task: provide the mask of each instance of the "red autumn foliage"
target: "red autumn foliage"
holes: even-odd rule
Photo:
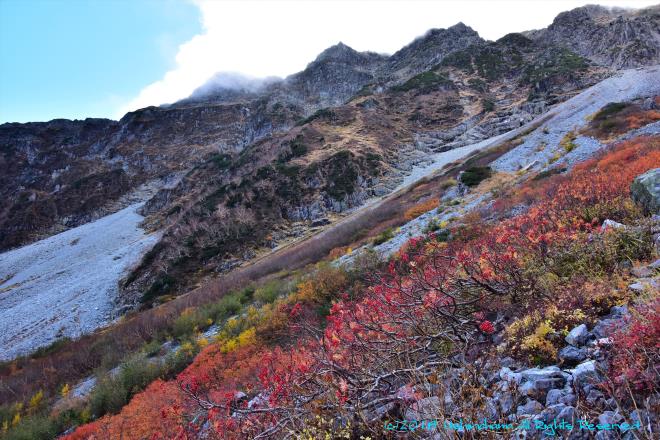
[[[489,321],[487,320],[480,323],[479,326],[480,331],[481,331],[487,334],[493,334],[495,330],[494,325]]]
[[[625,395],[629,392],[627,386],[634,391],[649,391],[660,387],[657,368],[660,364],[660,299],[656,299],[650,303],[640,307],[633,315],[632,319],[625,326],[614,333],[613,340],[612,357],[610,361],[610,372],[620,393]]]

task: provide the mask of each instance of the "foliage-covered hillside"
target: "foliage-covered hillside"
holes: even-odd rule
[[[507,191],[494,206],[448,228],[449,234],[432,233],[412,239],[381,271],[319,267],[313,274],[279,292],[255,291],[251,305],[240,307],[244,294],[235,293],[236,315],[219,321],[221,329],[213,341],[200,340],[201,352],[193,363],[174,379],[154,382],[117,415],[106,417],[79,429],[68,438],[118,438],[122,433],[130,438],[160,437],[173,438],[257,438],[290,434],[301,438],[386,437],[383,422],[407,418],[419,405],[451,391],[451,405],[440,404],[433,418],[476,419],[487,413],[492,389],[480,383],[479,375],[451,387],[453,370],[477,363],[492,369],[505,361],[534,366],[570,362],[560,356],[566,333],[581,324],[594,325],[615,306],[627,304],[631,312],[628,324],[616,330],[602,348],[608,366],[594,381],[604,398],[612,398],[627,417],[636,406],[657,415],[658,309],[657,290],[631,290],[626,287],[637,266],[654,258],[653,234],[659,227],[629,196],[633,178],[660,165],[660,146],[657,139],[640,137],[613,145],[608,151],[574,168],[568,175],[539,176]],[[587,404],[581,390],[577,388],[578,417],[592,418],[600,403]],[[202,329],[207,309],[188,312],[190,326]],[[524,401],[521,391],[509,390],[515,401]],[[626,227],[601,227],[604,221],[621,223]],[[511,216],[513,205],[519,214]]]

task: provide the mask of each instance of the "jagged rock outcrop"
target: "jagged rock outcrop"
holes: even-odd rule
[[[398,51],[389,58],[379,73],[383,77],[387,79],[398,80],[409,77],[427,70],[439,63],[452,52],[466,48],[472,45],[479,45],[485,41],[475,31],[461,22],[446,29],[433,29]]]
[[[589,5],[559,14],[547,29],[526,33],[531,38],[542,43],[564,46],[602,65],[617,68],[624,68],[653,65],[660,62],[660,7],[656,6],[640,10],[630,10],[593,5]]]
[[[92,220],[126,206],[117,201],[151,179],[159,179],[190,168],[215,152],[238,151],[276,130],[290,127],[301,115],[298,111],[269,107],[267,103],[256,101],[251,103],[221,105],[148,108],[129,113],[119,121],[100,119],[87,119],[83,121],[55,120],[49,122],[24,124],[10,123],[0,125],[0,193],[3,201],[0,207],[0,250],[11,248]]]
[[[336,106],[344,103],[358,92],[365,85],[375,80],[375,73],[389,57],[371,52],[359,52],[340,42],[326,49],[302,71],[291,75],[284,79],[276,78],[268,78],[264,80],[253,79],[234,74],[219,73],[192,93],[190,98],[180,101],[175,105],[193,105],[203,103],[223,103],[242,102],[259,99],[272,105],[301,109],[302,113],[306,116],[321,108]]]
[[[386,56],[370,52],[359,52],[340,42],[324,51],[301,72],[287,77],[283,84],[276,89],[276,97],[281,100],[294,96],[301,105],[309,111],[320,108],[341,105],[354,95],[365,85],[373,81],[375,72],[387,60]]]

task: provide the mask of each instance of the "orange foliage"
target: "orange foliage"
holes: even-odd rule
[[[660,112],[656,110],[650,110],[645,112],[628,116],[626,119],[627,126],[629,130],[636,129],[658,120],[660,120]]]
[[[341,246],[343,247],[338,247],[334,248],[329,252],[328,256],[330,260],[334,260],[346,254],[349,247],[347,246]]]
[[[423,214],[429,211],[438,207],[439,203],[438,199],[432,198],[418,204],[417,204],[405,211],[404,216],[406,220],[411,220],[418,217]]]
[[[157,380],[152,383],[142,392],[136,395],[122,410],[118,415],[105,416],[90,424],[79,427],[75,432],[65,437],[66,440],[98,440],[126,438],[134,439],[149,438],[155,433],[167,433],[168,438],[175,438],[180,430],[178,420],[170,414],[163,412],[165,408],[175,408],[180,406],[183,401],[182,397],[175,382],[165,382]]]

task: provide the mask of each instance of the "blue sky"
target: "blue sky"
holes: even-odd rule
[[[201,32],[200,11],[193,3],[183,0],[0,0],[0,122],[46,121],[55,118],[111,117],[116,110],[139,93],[144,86],[161,78],[166,71],[173,68],[179,45]]]

